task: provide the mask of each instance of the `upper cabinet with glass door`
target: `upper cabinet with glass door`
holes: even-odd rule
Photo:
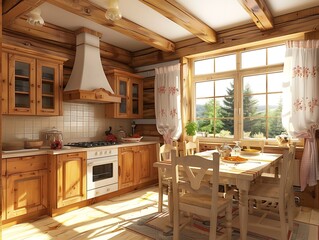
[[[5,48],[2,50],[4,51],[2,61],[2,76],[3,80],[8,80],[8,84],[3,84],[2,109],[2,114],[17,115],[61,115],[62,111],[62,80],[63,62],[67,59],[62,59],[62,58],[49,55],[44,56],[47,58],[38,56],[36,52],[33,54],[22,54],[23,49],[15,49],[13,50]],[[30,49],[27,53],[31,53]]]
[[[37,115],[59,115],[60,106],[61,102],[60,95],[61,97],[61,86],[59,73],[62,71],[62,66],[58,64],[52,63],[45,61],[37,61],[37,67],[38,71],[37,72],[38,76],[37,77]]]
[[[106,117],[123,118],[143,118],[143,81],[141,76],[131,73],[119,70],[113,70],[106,73],[107,78],[115,94],[119,95],[121,98],[121,103],[106,104]]]
[[[35,99],[36,98],[35,91],[35,66],[36,60],[33,58],[13,54],[9,54],[9,97],[8,101],[9,105],[9,114],[34,115],[36,111],[35,104],[36,104]]]

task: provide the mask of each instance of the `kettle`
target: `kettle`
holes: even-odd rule
[[[61,149],[63,146],[63,136],[62,132],[57,129],[58,128],[53,127],[53,128],[45,132],[45,145],[50,146],[51,149]]]

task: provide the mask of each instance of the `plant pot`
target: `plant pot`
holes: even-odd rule
[[[190,142],[196,142],[197,136],[196,135],[192,136],[190,136],[186,135],[185,141],[186,140]]]

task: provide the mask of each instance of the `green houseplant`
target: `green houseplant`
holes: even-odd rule
[[[193,141],[193,143],[196,139],[196,132],[198,128],[198,126],[196,122],[192,121],[188,121],[186,125],[185,124],[185,128],[188,142],[189,141]]]

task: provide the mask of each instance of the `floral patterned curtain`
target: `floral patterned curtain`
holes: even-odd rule
[[[301,190],[303,191],[307,185],[312,186],[316,185],[319,178],[319,173],[318,152],[315,135],[315,132],[319,125],[319,103],[318,99],[319,95],[319,40],[309,40],[305,41],[288,41],[286,44],[286,55],[284,65],[285,78],[283,84],[283,101],[282,122],[284,127],[293,137],[304,138],[306,139],[300,168],[300,178]]]
[[[155,104],[156,124],[158,132],[163,136],[165,144],[172,144],[172,140],[177,140],[180,136],[182,132],[181,115],[181,108],[180,85],[180,64],[175,64],[177,65],[159,67],[155,69]]]

